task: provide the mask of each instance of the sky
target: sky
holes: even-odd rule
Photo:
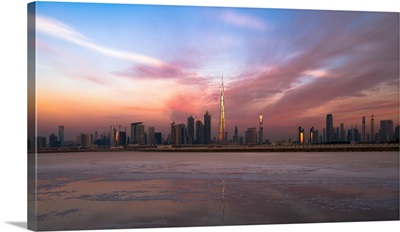
[[[366,115],[368,131],[371,113],[375,115],[375,129],[379,124],[379,120],[392,119],[396,126],[399,122],[399,13],[389,13],[342,11],[292,10],[251,8],[206,7],[44,2],[38,2],[36,10],[36,27],[28,29],[36,32],[36,82],[37,122],[38,135],[47,136],[52,133],[58,134],[58,125],[65,125],[66,140],[73,139],[80,133],[108,133],[110,125],[127,129],[129,134],[131,122],[143,122],[146,127],[153,126],[164,134],[170,133],[170,122],[185,123],[190,115],[203,121],[204,112],[209,111],[212,115],[212,135],[216,136],[218,132],[219,103],[222,75],[224,80],[226,127],[230,138],[236,125],[241,136],[250,127],[258,127],[258,117],[261,113],[264,118],[264,137],[273,140],[295,138],[298,125],[307,130],[312,127],[321,130],[325,127],[326,114],[333,114],[334,126],[344,123],[346,129],[356,125],[361,129],[361,118]]]

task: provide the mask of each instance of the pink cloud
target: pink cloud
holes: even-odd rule
[[[235,26],[263,31],[263,30],[267,29],[267,25],[264,21],[257,17],[253,15],[247,14],[240,14],[233,11],[224,11],[219,15],[219,19],[220,19],[225,22]]]
[[[230,88],[226,90],[227,107],[226,114],[236,118],[231,122],[244,126],[257,125],[257,115],[261,112],[265,115],[271,129],[275,131],[274,135],[278,135],[283,128],[295,127],[297,123],[309,124],[310,128],[317,118],[321,131],[327,113],[335,112],[338,120],[350,121],[355,120],[361,121],[362,114],[373,111],[377,114],[384,115],[398,123],[398,91],[392,95],[388,94],[385,100],[378,99],[373,90],[379,85],[384,89],[389,89],[399,85],[398,27],[393,27],[390,22],[398,22],[395,14],[389,14],[371,23],[366,27],[362,27],[351,30],[347,28],[349,17],[326,18],[322,24],[315,23],[311,31],[316,34],[304,35],[293,34],[295,43],[284,45],[288,48],[295,47],[302,47],[301,51],[295,56],[270,64],[259,65],[260,72],[253,72],[250,78],[244,78],[249,72],[245,70],[243,78],[234,78]],[[347,104],[344,100],[342,105],[335,104],[335,108],[329,109],[330,102],[348,98],[359,99],[360,103]],[[313,109],[322,115],[302,117],[303,113]],[[305,75],[310,76],[308,82],[302,83]],[[321,107],[327,108],[326,112],[317,111]],[[324,70],[324,72],[314,72],[310,73],[310,70]],[[262,62],[258,56],[256,62]],[[261,67],[270,66],[266,70]]]

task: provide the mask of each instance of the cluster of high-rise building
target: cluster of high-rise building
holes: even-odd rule
[[[333,118],[333,114],[326,114],[326,126],[327,127],[323,128],[321,135],[318,130],[313,128],[315,127],[311,127],[308,132],[308,141],[306,141],[306,136],[304,130],[300,125],[298,128],[298,138],[297,143],[302,144],[309,143],[307,144],[328,143],[382,143],[389,142],[398,141],[399,137],[399,124],[394,130],[393,121],[391,120],[380,120],[380,130],[375,132],[374,114],[371,115],[370,124],[370,131],[366,131],[366,118],[364,115],[361,120],[361,130],[357,127],[357,123],[355,126],[351,125],[346,131],[344,125],[344,123],[340,123],[340,127],[334,127]]]
[[[211,138],[211,115],[207,110],[204,115],[204,122],[192,116],[187,117],[187,124],[171,122],[170,133],[166,135],[156,131],[154,126],[149,126],[146,131],[145,125],[141,122],[135,122],[130,124],[130,136],[127,135],[126,126],[123,131],[119,125],[118,127],[110,126],[109,132],[100,134],[95,130],[94,134],[88,133],[82,133],[76,136],[76,141],[64,141],[64,126],[59,126],[58,131],[58,137],[54,134],[49,135],[49,142],[48,144],[45,137],[37,136],[37,148],[39,149],[48,147],[52,148],[59,147],[91,147],[95,146],[106,147],[116,147],[136,145],[145,145],[150,146],[163,144],[172,145],[213,144],[211,143],[228,144],[226,143],[240,144],[265,144],[270,142],[264,138],[263,115],[259,114],[259,128],[253,127],[249,128],[244,132],[244,136],[239,136],[237,126],[235,126],[234,133],[231,140],[228,139],[228,133],[226,129],[224,87],[223,76],[222,78],[218,133],[218,137]],[[380,120],[380,131],[375,131],[374,114],[371,115],[370,124],[370,130],[366,132],[366,120],[365,116],[362,117],[361,132],[357,126],[351,126],[346,131],[343,122],[335,128],[332,114],[326,114],[326,127],[321,131],[312,127],[307,132],[300,126],[298,126],[298,135],[297,144],[346,143],[368,143],[391,142],[399,139],[399,125],[393,130],[393,120]],[[289,139],[290,144],[293,140]]]

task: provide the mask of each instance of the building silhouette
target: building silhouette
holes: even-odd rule
[[[58,128],[58,140],[60,144],[60,146],[63,146],[64,142],[64,126],[60,125]]]
[[[363,116],[362,119],[362,127],[361,138],[361,142],[365,143],[366,141],[366,133],[365,128],[366,130],[365,125],[366,127],[365,122],[365,116]]]
[[[333,115],[331,114],[327,114],[326,119],[326,142],[329,143],[334,141],[333,135],[334,136],[333,119]]]
[[[114,126],[110,126],[110,134],[109,141],[110,141],[109,143],[111,147],[115,147],[117,144],[117,139],[116,128]]]
[[[79,144],[83,147],[85,148],[92,147],[93,145],[93,137],[91,133],[85,134],[82,133],[82,135],[81,133],[79,137],[78,135],[79,140]]]
[[[150,145],[154,145],[155,143],[155,127],[151,126],[150,127],[149,125],[148,130],[147,136],[148,136],[147,140],[147,144]]]
[[[345,133],[346,135],[344,127],[344,123],[340,123],[340,132],[339,141],[341,142],[345,142],[345,140],[346,142]]]
[[[222,86],[220,100],[220,108],[219,123],[219,127],[218,142],[224,142],[226,141],[225,124],[225,117],[224,100],[224,90],[223,75],[222,77]]]
[[[374,116],[372,113],[371,118],[371,142],[374,143],[376,142],[376,138],[374,124]]]
[[[133,144],[145,144],[145,132],[143,122],[134,122],[136,123],[131,123],[131,132],[130,143]]]
[[[211,115],[207,110],[206,113],[204,116],[204,144],[210,144],[211,142]]]
[[[199,120],[197,120],[196,123],[196,144],[202,144],[206,143],[204,142],[205,130],[204,130],[205,128],[203,123]]]
[[[46,137],[42,136],[38,136],[36,139],[37,150],[38,149],[42,149],[47,147]]]
[[[171,125],[171,134],[170,141],[171,145],[178,145],[179,143],[179,129],[178,125],[175,124],[175,122],[172,122]]]
[[[379,134],[380,138],[380,142],[389,142],[393,140],[394,140],[393,122],[392,120],[381,120],[380,123],[380,130]]]
[[[190,144],[194,144],[195,132],[194,118],[191,116],[190,115],[187,119],[187,143]]]
[[[256,144],[257,142],[257,133],[256,128],[248,128],[245,132],[245,143],[250,144]]]
[[[233,143],[237,143],[235,144],[239,143],[238,132],[237,126],[235,125],[234,133],[233,138]]]
[[[318,129],[316,129],[313,134],[313,143],[315,144],[320,143],[319,140],[319,133]]]
[[[126,135],[126,131],[119,131],[118,145],[121,146],[125,146],[126,144],[127,139]]]
[[[163,144],[162,137],[162,133],[160,132],[155,132],[154,135],[155,140],[155,144]]]
[[[49,146],[50,148],[54,148],[59,147],[57,137],[53,132],[50,136],[49,134]]]
[[[175,124],[175,122],[174,121],[171,125],[171,145],[180,145],[187,144],[187,132],[185,124]]]

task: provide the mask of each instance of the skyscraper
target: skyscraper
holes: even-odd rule
[[[374,123],[374,116],[372,113],[371,118],[371,141],[373,144],[376,140],[375,138]]]
[[[64,126],[59,126],[58,131],[58,139],[60,143],[61,146],[63,146],[64,140]]]
[[[392,120],[381,120],[380,123],[380,130],[379,134],[380,138],[380,142],[388,142],[394,140],[393,122]]]
[[[154,136],[155,138],[155,143],[158,144],[162,144],[163,140],[162,142],[162,133],[160,132],[155,132]]]
[[[171,145],[178,145],[179,143],[179,129],[178,125],[174,124],[176,123],[175,122],[171,123],[171,134],[170,138],[171,142]]]
[[[233,138],[233,143],[238,143],[239,142],[238,135],[238,130],[236,124],[235,127]]]
[[[150,145],[154,145],[155,143],[155,127],[149,126],[148,129],[148,137],[147,144]]]
[[[258,141],[259,139],[258,143],[261,144],[263,143],[263,115],[259,115],[259,134]]]
[[[340,137],[339,141],[341,142],[345,142],[346,138],[345,140],[345,134],[344,123],[340,123]]]
[[[222,77],[222,86],[220,100],[220,109],[219,124],[219,128],[218,141],[220,142],[224,142],[225,140],[225,120],[224,103],[224,90],[223,75]]]
[[[206,113],[204,116],[204,144],[210,144],[211,142],[211,115],[207,110]]]
[[[364,143],[366,142],[365,127],[365,116],[363,116],[362,119],[362,131],[361,138],[361,142],[365,142]]]
[[[110,145],[111,147],[115,147],[117,144],[116,129],[115,130],[114,126],[110,126]],[[84,140],[83,138],[82,140]]]
[[[250,144],[256,144],[257,142],[257,135],[256,128],[248,128],[245,132],[245,143]]]
[[[314,127],[312,127],[310,128],[309,137],[309,144],[311,144],[315,143],[314,139],[314,135],[315,131],[314,132]]]
[[[298,144],[304,144],[304,128],[303,130],[301,126],[299,126],[298,129]]]
[[[57,137],[53,132],[50,136],[49,134],[49,147],[52,148],[58,147],[58,142]]]
[[[333,139],[334,130],[333,132],[334,129],[333,126],[333,115],[331,114],[327,114],[326,119],[326,141],[327,143],[335,141]]]
[[[130,140],[131,144],[144,144],[145,140],[145,137],[144,126],[142,122],[137,122],[135,123],[131,123],[131,136]]]
[[[191,115],[189,118],[188,116],[187,123],[187,137],[188,135],[187,142],[189,144],[193,144],[194,142],[195,127],[194,126],[194,119]]]
[[[204,144],[204,137],[205,133],[204,131],[204,127],[203,123],[199,120],[197,120],[196,123],[196,144]]]
[[[187,130],[185,124],[184,125],[183,123],[178,125],[179,135],[179,144],[187,144]]]
[[[118,145],[123,146],[127,145],[126,144],[126,139],[127,141],[126,135],[126,131],[119,131],[119,136]]]

